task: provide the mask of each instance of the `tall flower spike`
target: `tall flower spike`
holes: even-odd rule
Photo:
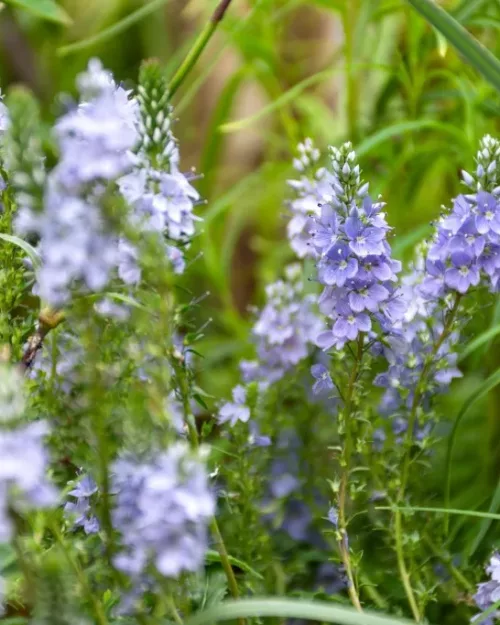
[[[141,69],[137,98],[140,112],[139,131],[141,139],[137,166],[131,173],[120,180],[120,188],[123,195],[133,209],[136,221],[148,229],[167,236],[171,243],[165,245],[165,253],[170,260],[175,273],[182,273],[185,266],[182,251],[195,232],[195,222],[198,218],[193,213],[194,206],[199,202],[199,195],[191,185],[187,177],[179,171],[179,150],[171,131],[171,110],[167,98],[167,84],[161,68],[157,61],[148,61]]]
[[[332,149],[331,156],[332,173],[329,183],[331,187],[331,200],[322,206],[320,216],[315,218],[311,227],[311,242],[318,255],[317,269],[319,282],[325,287],[320,298],[320,310],[332,320],[332,327],[318,336],[318,345],[324,349],[341,348],[349,341],[355,340],[359,333],[370,333],[374,322],[378,322],[384,332],[388,332],[403,313],[399,292],[395,284],[402,264],[391,258],[391,249],[387,241],[387,234],[389,230],[381,202],[374,203],[367,194],[369,185],[362,183],[360,168],[351,144],[347,143],[339,149]]]
[[[108,215],[105,207],[108,191],[119,177],[128,172],[137,160],[132,151],[138,142],[137,123],[137,105],[123,88],[114,86],[103,90],[90,102],[84,102],[61,118],[56,125],[55,131],[60,150],[59,162],[49,175],[45,191],[43,214],[18,220],[18,229],[24,234],[34,232],[40,239],[39,248],[43,262],[37,276],[39,296],[49,304],[58,307],[68,302],[73,285],[83,284],[89,291],[100,291],[107,285],[119,261],[115,216]]]
[[[428,299],[444,297],[448,294],[465,294],[473,287],[486,283],[492,291],[497,292],[500,287],[500,198],[499,176],[500,168],[500,142],[487,135],[482,141],[476,158],[477,166],[473,175],[463,171],[463,178],[466,185],[475,192],[458,196],[454,201],[452,209],[443,213],[436,225],[436,231],[433,239],[429,246],[426,263],[426,274],[421,287],[422,294]]]

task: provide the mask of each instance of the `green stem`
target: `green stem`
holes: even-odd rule
[[[220,1],[210,19],[197,38],[187,56],[172,78],[169,85],[169,96],[171,99],[181,85],[196,63],[218,26],[222,20],[231,0],[220,0]]]
[[[57,524],[54,521],[51,525],[51,530],[61,548],[62,551],[68,563],[75,573],[79,582],[93,607],[94,608],[95,618],[98,625],[108,625],[108,621],[103,607],[101,603],[92,591],[84,572],[78,564],[72,557],[67,548]]]
[[[461,299],[461,294],[457,293],[453,305],[446,318],[442,332],[436,340],[422,370],[416,386],[410,413],[404,444],[404,455],[400,486],[397,494],[394,524],[396,553],[400,575],[415,621],[420,622],[421,616],[412,586],[409,572],[405,562],[404,551],[402,513],[399,507],[405,496],[408,481],[411,462],[411,450],[418,409],[436,354],[451,331]]]
[[[358,0],[346,0],[343,23],[344,23],[345,49],[346,80],[347,94],[347,114],[349,133],[351,142],[357,142],[358,138],[358,88],[356,76],[356,71],[354,68],[354,50],[355,30]]]
[[[443,562],[455,581],[463,587],[465,591],[471,594],[475,591],[474,585],[453,565],[452,558],[448,555],[443,554],[428,536],[424,536],[425,541],[436,556]]]
[[[183,621],[176,607],[175,602],[172,595],[170,594],[168,595],[167,596],[167,603],[170,611],[175,622],[179,625],[183,625]]]
[[[210,529],[215,542],[215,547],[220,557],[222,567],[226,576],[229,590],[233,598],[239,599],[239,590],[237,581],[229,559],[229,556],[215,516],[211,520],[209,524]],[[189,399],[189,386],[184,366],[176,363],[174,365],[178,376],[181,392],[184,416],[188,429],[189,439],[193,449],[198,450],[200,445],[199,437],[195,420],[190,408]],[[239,625],[244,625],[244,619],[238,619]]]
[[[349,596],[353,605],[358,611],[363,612],[362,608],[356,587],[354,577],[347,537],[347,531],[346,508],[348,496],[347,492],[348,488],[352,453],[352,442],[351,423],[353,399],[356,381],[359,373],[363,352],[363,339],[364,335],[361,333],[358,338],[357,345],[357,352],[353,368],[351,372],[345,397],[344,423],[345,431],[345,441],[341,472],[338,502],[338,528],[340,536],[338,543],[339,550],[348,580],[348,590]]]

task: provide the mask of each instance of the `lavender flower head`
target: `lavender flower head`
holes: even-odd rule
[[[313,218],[311,228],[311,242],[318,255],[317,269],[319,282],[325,287],[320,298],[320,310],[332,320],[332,327],[318,336],[317,344],[324,349],[336,348],[341,349],[346,342],[356,340],[359,334],[372,332],[373,322],[378,322],[384,332],[388,332],[404,312],[399,291],[396,284],[401,265],[398,261],[392,259],[387,237],[389,230],[381,202],[374,203],[367,194],[369,185],[362,183],[360,169],[351,145],[347,143],[340,150],[332,149],[331,200],[322,206],[320,217]]]
[[[253,361],[241,361],[242,376],[245,383],[256,382],[260,392],[279,380],[289,371],[309,355],[317,337],[323,326],[321,321],[313,310],[314,300],[313,295],[305,295],[301,265],[295,264],[285,268],[285,280],[280,280],[266,287],[267,300],[252,330],[253,339],[256,345],[257,359]],[[230,422],[233,427],[238,421],[247,422],[250,417],[250,409],[248,405],[247,389],[239,384],[233,391],[233,401],[224,403],[219,412],[218,419],[220,423]]]
[[[332,194],[330,182],[331,174],[324,168],[316,168],[320,157],[320,152],[314,146],[310,138],[306,140],[298,145],[298,157],[294,159],[294,168],[300,175],[300,179],[287,181],[289,185],[293,188],[297,195],[296,199],[292,200],[289,205],[292,216],[287,226],[287,232],[291,247],[300,259],[307,256],[316,257],[316,251],[310,243],[310,216],[319,217],[321,204],[331,200]]]
[[[170,240],[170,244],[165,244],[165,254],[171,262],[174,272],[183,273],[185,265],[182,251],[195,232],[195,222],[200,219],[194,215],[193,210],[200,201],[199,194],[190,183],[191,176],[187,176],[179,170],[179,148],[171,130],[171,110],[168,104],[166,87],[162,87],[162,80],[155,75],[154,68],[150,77],[146,66],[141,86],[139,85],[137,99],[140,112],[138,129],[140,137],[140,145],[136,167],[119,181],[120,191],[132,209],[132,220],[148,231],[156,232]]]
[[[421,287],[425,278],[425,261],[423,255],[424,249],[421,245],[414,264],[409,273],[402,278],[401,299],[404,305],[405,315],[395,324],[393,333],[386,337],[383,352],[388,364],[387,370],[375,377],[374,385],[385,389],[380,408],[381,414],[392,417],[392,429],[398,443],[407,430],[407,416],[412,408],[416,389],[420,382],[423,370],[427,366],[426,387],[420,387],[420,402],[428,406],[433,396],[446,390],[453,379],[462,376],[456,365],[458,358],[453,346],[458,342],[458,333],[453,329],[446,338],[441,338],[445,316],[449,311],[448,303],[430,300],[423,296]],[[431,412],[426,410],[426,423],[416,423],[413,435],[419,441],[429,432]],[[382,438],[379,443],[384,444]]]
[[[498,178],[500,150],[500,142],[487,135],[482,141],[476,158],[477,166],[474,174],[463,172],[463,181],[471,192],[456,198],[450,211],[445,211],[437,222],[435,235],[429,246],[426,262],[426,275],[421,286],[421,291],[428,299],[445,297],[449,293],[462,295],[480,284],[487,284],[492,292],[498,292],[500,284],[500,187]]]
[[[101,91],[93,100],[82,103],[59,120],[55,129],[60,149],[60,161],[48,176],[44,202],[44,210],[41,214],[24,207],[19,214],[16,227],[22,234],[35,233],[40,239],[39,249],[43,263],[37,274],[37,292],[43,300],[56,307],[64,304],[69,300],[71,287],[76,284],[81,284],[91,291],[100,291],[106,286],[119,260],[116,234],[106,218],[102,205],[107,188],[132,168],[136,160],[132,150],[138,142],[137,121],[137,105],[123,88],[114,86]]]
[[[12,508],[20,513],[31,508],[39,509],[55,505],[57,501],[57,492],[46,476],[49,464],[49,459],[43,440],[48,432],[48,425],[42,421],[9,430],[0,430],[0,543],[9,541],[12,534],[12,526],[8,510]]]
[[[382,402],[382,412],[393,416],[393,431],[399,437],[406,429],[406,416],[413,403],[414,393],[424,367],[428,367],[426,386],[421,390],[423,404],[429,404],[432,396],[445,390],[453,379],[462,376],[456,365],[457,356],[454,346],[458,343],[459,335],[454,326],[442,339],[445,319],[453,306],[457,306],[460,298],[475,286],[485,282],[493,291],[497,290],[500,273],[500,207],[498,200],[500,193],[497,162],[500,156],[500,142],[487,136],[482,139],[476,159],[477,165],[474,175],[463,171],[463,181],[472,193],[456,197],[452,210],[444,213],[437,222],[432,242],[421,245],[412,271],[403,280],[401,289],[405,312],[403,319],[397,324],[398,334],[389,338],[385,352],[389,365],[387,371],[376,377],[375,384],[386,389]],[[424,436],[430,424],[426,422],[413,433],[418,438]]]
[[[314,296],[304,294],[304,286],[301,266],[296,264],[288,267],[285,271],[286,279],[277,281],[266,288],[267,301],[254,326],[252,332],[257,348],[258,361],[241,363],[245,381],[257,380],[265,384],[276,382],[288,371],[308,356],[322,327],[322,322],[313,310]]]
[[[494,604],[500,600],[500,555],[496,551],[492,556],[486,570],[490,577],[490,581],[479,584],[476,594],[474,596],[474,600],[479,609],[483,612],[487,610]],[[500,617],[500,612],[497,610],[481,621],[487,625],[492,625],[494,621]],[[481,616],[481,612],[470,620],[473,622]]]
[[[227,402],[221,406],[218,416],[219,423],[224,423],[229,422],[232,427],[239,421],[246,423],[250,417],[250,408],[246,405],[247,397],[247,391],[245,387],[241,385],[237,385],[232,391],[233,401]]]
[[[202,463],[190,455],[186,443],[178,443],[147,462],[125,457],[116,461],[112,469],[112,490],[116,495],[115,507],[112,516],[113,525],[121,533],[123,550],[116,556],[115,566],[133,578],[141,577],[152,564],[164,577],[177,578],[183,573],[197,571],[203,563],[207,544],[207,525],[215,509],[215,499],[209,488],[206,471]]]
[[[99,531],[99,523],[97,518],[92,514],[90,501],[93,495],[97,493],[97,485],[90,475],[83,475],[72,490],[67,494],[77,501],[69,500],[64,507],[64,512],[65,516],[73,520],[73,526],[76,528],[82,527],[86,534],[93,534]]]

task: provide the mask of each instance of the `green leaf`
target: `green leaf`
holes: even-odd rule
[[[72,20],[65,10],[53,0],[5,0],[6,4],[8,4],[18,8],[32,13],[38,17],[50,21],[62,24],[68,25],[72,23]]]
[[[374,508],[377,510],[399,510],[403,512],[427,512],[439,514],[448,514],[473,517],[478,518],[494,520],[500,520],[500,514],[472,510],[448,508],[444,507],[432,507],[410,506],[395,507],[385,506],[382,506]]]
[[[239,131],[251,126],[261,119],[274,112],[279,110],[283,107],[292,102],[308,87],[326,80],[334,75],[339,70],[326,70],[317,73],[300,82],[255,113],[247,117],[221,125],[219,131],[227,133]]]
[[[228,556],[231,565],[235,566],[247,573],[248,573],[257,579],[262,580],[264,579],[262,575],[245,562],[234,557]],[[221,562],[220,556],[218,552],[214,550],[208,550],[205,557],[206,561],[211,562]]]
[[[28,243],[22,239],[16,236],[4,233],[0,233],[0,239],[13,244],[17,246],[23,250],[27,254],[31,260],[35,269],[40,268],[41,261],[40,257],[37,251]]]
[[[371,612],[360,613],[352,608],[342,607],[330,602],[287,598],[253,598],[241,600],[224,602],[209,609],[196,613],[186,621],[184,625],[210,625],[215,622],[240,618],[263,617],[298,618],[321,622],[335,623],[339,625],[410,625],[413,621],[388,616]]]
[[[169,0],[153,0],[148,4],[144,5],[118,22],[112,25],[98,33],[86,39],[58,48],[57,54],[62,57],[75,53],[105,42],[126,30],[136,23],[164,5]],[[35,3],[39,0],[30,0],[31,2]]]
[[[463,350],[459,355],[458,359],[459,361],[463,360],[467,357],[472,353],[491,340],[500,333],[500,324],[494,326],[483,332],[469,343]]]
[[[496,89],[500,91],[500,61],[477,41],[461,24],[437,4],[432,0],[408,0],[409,3],[455,47],[475,69],[483,75]]]
[[[470,558],[475,552],[481,543],[484,537],[487,533],[491,525],[493,518],[486,518],[481,522],[479,530],[473,538],[472,544],[467,549],[467,557]],[[488,512],[494,515],[500,506],[500,481],[499,481],[496,488],[489,507]]]
[[[4,571],[8,568],[15,562],[17,558],[16,554],[14,550],[10,545],[6,544],[0,544],[0,572]],[[1,624],[3,625],[3,620]]]
[[[433,129],[449,135],[468,150],[468,143],[462,131],[450,125],[431,119],[421,119],[401,122],[384,128],[363,140],[356,148],[356,152],[358,156],[363,156],[371,152],[381,144],[392,138],[402,135],[409,132],[414,132],[425,129]]]
[[[477,389],[466,399],[461,408],[454,423],[448,442],[446,459],[445,474],[445,507],[449,508],[451,488],[451,470],[453,450],[459,426],[463,418],[471,407],[475,403],[490,392],[494,387],[500,384],[500,369],[498,369],[481,383]],[[445,525],[446,533],[448,530],[448,516],[445,519]],[[496,516],[500,519],[500,515]],[[492,517],[484,517],[487,518],[494,518]]]

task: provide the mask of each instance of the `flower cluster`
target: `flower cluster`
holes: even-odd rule
[[[200,202],[199,194],[189,182],[189,178],[179,170],[179,149],[171,130],[171,109],[168,103],[168,89],[160,67],[155,62],[145,63],[142,70],[137,100],[140,113],[139,124],[140,146],[136,168],[119,181],[120,190],[124,197],[132,208],[134,222],[149,230],[164,235],[170,240],[171,244],[166,244],[166,254],[170,261],[175,272],[180,273],[184,270],[184,259],[179,245],[184,246],[194,234],[196,217],[193,212],[194,206]]]
[[[426,265],[426,276],[421,286],[422,293],[429,299],[441,298],[450,292],[464,294],[471,288],[480,284],[482,276],[492,291],[497,292],[500,287],[500,187],[497,180],[498,162],[500,155],[500,143],[487,135],[481,142],[477,158],[477,167],[475,175],[463,172],[463,178],[466,185],[476,192],[458,196],[454,201],[452,210],[443,214],[437,223],[435,236],[428,250]]]
[[[395,436],[401,436],[407,429],[406,413],[412,409],[416,390],[425,367],[428,374],[420,385],[420,403],[426,405],[435,393],[444,391],[453,379],[462,376],[456,365],[457,357],[455,349],[459,336],[454,319],[461,296],[480,283],[483,275],[491,290],[496,290],[500,273],[500,205],[497,198],[500,193],[497,177],[497,163],[500,156],[500,143],[487,135],[482,141],[477,156],[477,168],[474,174],[463,173],[464,182],[473,193],[458,196],[455,200],[452,210],[443,214],[438,221],[432,241],[420,247],[415,265],[410,273],[402,279],[401,298],[404,303],[405,315],[395,327],[396,332],[388,339],[385,352],[389,365],[388,370],[375,378],[375,384],[386,389],[381,406],[382,413],[394,416],[392,425]],[[415,424],[416,430],[413,434],[419,439],[428,432],[431,424],[428,418],[425,424]]]
[[[24,192],[18,192],[19,211],[16,222],[17,231],[23,235],[36,235],[43,264],[37,273],[37,292],[44,301],[56,307],[63,306],[69,299],[71,286],[80,284],[93,293],[101,291],[116,274],[127,285],[137,284],[141,278],[139,249],[119,232],[126,223],[129,229],[158,233],[158,240],[176,273],[182,272],[185,265],[183,250],[195,232],[193,208],[199,201],[199,195],[179,168],[179,151],[170,129],[170,111],[166,98],[166,89],[154,85],[158,78],[157,67],[153,66],[153,86],[144,78],[136,97],[115,83],[110,73],[103,69],[99,61],[92,60],[86,72],[77,78],[82,102],[58,121],[55,130],[60,152],[59,162],[47,177],[42,166],[38,177],[43,183],[43,206],[39,206]],[[109,197],[117,188],[128,206],[128,214],[118,214],[110,209]],[[122,311],[106,303],[103,314],[123,316]]]
[[[48,176],[44,200],[44,211],[40,213],[26,208],[19,211],[17,229],[23,234],[35,233],[40,239],[39,248],[43,262],[37,274],[38,292],[42,299],[55,306],[61,306],[69,299],[71,284],[82,283],[91,291],[100,291],[105,287],[119,261],[117,237],[103,209],[109,186],[131,169],[136,160],[133,150],[138,141],[137,122],[137,106],[124,89],[109,80],[92,100],[83,102],[60,119],[55,128],[60,151],[60,160]]]
[[[298,196],[288,204],[292,215],[287,225],[287,233],[291,248],[300,259],[308,256],[316,257],[316,250],[310,243],[310,234],[311,216],[320,217],[320,206],[332,199],[332,189],[331,185],[332,175],[324,167],[316,169],[321,154],[313,145],[311,139],[307,139],[298,145],[298,157],[294,159],[294,168],[300,174],[300,178],[296,180],[289,180],[288,184],[293,188]]]
[[[241,366],[245,381],[256,380],[266,383],[272,383],[280,379],[288,371],[302,360],[307,357],[322,327],[322,323],[313,310],[314,296],[305,294],[301,266],[295,263],[285,269],[286,279],[277,281],[266,288],[267,301],[251,331],[256,345],[258,361],[244,361]]]
[[[149,565],[153,564],[162,575],[175,579],[185,572],[197,571],[202,564],[207,546],[207,524],[215,509],[214,497],[209,488],[206,473],[202,463],[188,455],[186,444],[178,443],[148,462],[124,457],[116,461],[112,468],[112,491],[117,494],[112,518],[113,525],[121,533],[123,550],[117,555],[115,563],[118,569],[137,579],[145,574]]]
[[[486,611],[494,604],[500,601],[500,556],[496,551],[492,556],[489,565],[485,568],[491,579],[492,580],[479,584],[476,594],[474,596],[474,600],[476,604],[481,611]],[[492,625],[494,621],[500,617],[500,611],[496,610],[485,619],[481,619],[481,623],[488,625]],[[483,615],[480,613],[471,620],[473,622]]]
[[[67,494],[77,501],[69,500],[64,507],[64,512],[66,516],[72,519],[75,528],[82,527],[86,534],[93,534],[99,532],[99,520],[92,514],[90,500],[93,495],[97,493],[97,485],[90,475],[84,475],[76,484],[74,488]]]
[[[48,481],[46,476],[49,460],[43,441],[48,432],[48,425],[42,421],[23,426],[19,426],[13,429],[0,429],[0,542],[7,542],[12,537],[12,525],[10,509],[20,513],[26,509],[33,508],[44,508],[54,505],[57,500],[57,494],[55,489]]]
[[[309,355],[317,337],[323,326],[319,318],[313,310],[314,296],[305,294],[301,268],[296,264],[286,268],[285,273],[286,279],[277,281],[266,288],[267,301],[252,329],[252,335],[256,344],[257,360],[242,361],[240,366],[243,378],[246,383],[257,382],[261,391],[278,381],[291,369]],[[247,389],[239,384],[233,391],[233,401],[224,403],[219,412],[219,423],[230,422],[233,426],[237,421],[247,422],[250,417],[250,410],[248,406]]]
[[[319,282],[325,287],[320,299],[320,310],[333,321],[332,328],[318,335],[318,345],[324,349],[335,347],[340,349],[349,341],[355,340],[360,333],[370,333],[374,321],[378,321],[384,331],[389,331],[402,313],[400,297],[395,285],[401,263],[392,259],[390,246],[387,241],[388,226],[380,202],[375,203],[367,196],[368,185],[361,182],[360,169],[351,145],[347,143],[340,150],[332,149],[331,199],[321,207],[321,216],[313,218],[311,228],[311,242],[318,255],[317,269]]]

